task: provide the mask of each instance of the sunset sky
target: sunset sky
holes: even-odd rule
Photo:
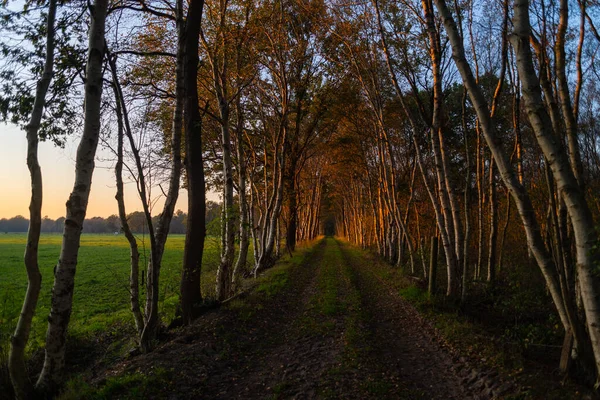
[[[29,214],[28,208],[30,195],[30,178],[26,163],[26,145],[25,132],[12,125],[0,124],[0,135],[2,146],[0,146],[0,183],[1,187],[0,208],[0,218],[9,218],[19,214],[28,218]],[[79,137],[73,136],[63,150],[48,142],[40,142],[39,161],[42,169],[44,188],[42,215],[55,219],[65,215],[65,204],[73,186],[74,176],[75,155]],[[86,218],[97,216],[105,217],[118,212],[115,196],[115,187],[113,163],[97,161]],[[142,210],[134,184],[128,183],[125,188],[126,208],[127,212]],[[181,190],[176,209],[187,210],[187,195],[185,190]],[[97,159],[110,158],[110,153],[99,146]],[[163,201],[158,201],[153,214],[158,214],[162,208]],[[218,195],[209,192],[208,199],[218,201]]]

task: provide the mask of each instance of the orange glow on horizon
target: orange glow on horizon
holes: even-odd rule
[[[30,178],[26,162],[26,146],[25,133],[16,127],[8,125],[0,125],[0,137],[4,146],[0,146],[0,184],[3,190],[0,200],[0,218],[10,218],[19,215],[29,218]],[[43,179],[43,198],[42,215],[54,219],[64,216],[66,211],[65,205],[72,188],[74,180],[74,159],[78,138],[72,138],[63,150],[50,143],[39,143],[39,161],[41,166]],[[93,179],[86,218],[97,216],[104,217],[119,213],[115,197],[116,192],[112,162],[97,161]],[[142,209],[134,183],[125,184],[126,212],[141,211]],[[180,190],[176,209],[187,210],[187,194],[185,190]],[[111,159],[111,154],[99,147],[98,154],[100,159]],[[154,205],[155,214],[159,214],[165,199],[159,199]],[[219,194],[208,192],[207,199],[219,202]]]

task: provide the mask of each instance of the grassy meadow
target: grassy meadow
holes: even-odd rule
[[[112,325],[120,325],[124,322],[133,324],[129,303],[128,279],[129,275],[129,247],[124,235],[102,234],[82,234],[74,291],[73,308],[69,330],[71,335],[78,336],[90,335],[105,330]],[[1,347],[7,343],[9,335],[15,327],[27,286],[27,279],[23,260],[26,238],[24,234],[0,234],[0,333]],[[50,304],[51,290],[53,282],[53,269],[59,257],[62,238],[62,234],[43,234],[40,239],[39,254],[39,264],[42,275],[42,288],[34,321],[30,341],[30,350],[38,348],[44,343]],[[160,290],[160,308],[163,321],[168,323],[174,314],[177,302],[185,235],[170,235],[166,247],[161,271]],[[204,255],[202,282],[203,296],[210,297],[214,296],[215,276],[219,260],[219,242],[217,238],[207,237]],[[149,237],[138,236],[141,255],[140,267],[145,273],[149,252]],[[145,300],[145,287],[140,289],[140,300],[143,308]]]

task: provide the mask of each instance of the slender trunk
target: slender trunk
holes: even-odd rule
[[[185,56],[184,71],[185,93],[184,118],[185,127],[186,161],[188,196],[188,221],[187,225],[183,261],[183,269],[180,288],[181,296],[180,300],[183,323],[190,324],[194,318],[194,309],[202,300],[200,285],[200,279],[205,237],[205,214],[206,208],[204,168],[202,150],[202,120],[199,109],[197,74],[199,59],[199,38],[204,2],[203,0],[190,0],[185,27]]]
[[[33,388],[30,382],[25,362],[25,349],[29,338],[31,327],[41,288],[42,277],[38,265],[38,249],[42,218],[41,212],[43,196],[42,174],[38,159],[38,133],[42,119],[46,96],[52,79],[54,62],[55,38],[55,31],[54,27],[57,7],[57,0],[50,0],[46,25],[47,29],[46,38],[46,53],[43,73],[37,84],[33,108],[29,122],[25,128],[27,139],[27,163],[31,178],[30,219],[24,258],[24,262],[27,274],[28,284],[19,319],[12,337],[8,363],[9,372],[16,399],[26,399],[32,396]]]
[[[317,190],[317,195],[315,200],[316,208],[316,212],[313,213],[313,222],[312,226],[313,226],[309,239],[314,239],[320,234],[324,234],[324,229],[323,231],[320,222],[321,218],[322,202],[322,187],[321,172],[318,177]]]
[[[512,205],[509,191],[507,191],[505,200],[506,206],[506,216],[505,218],[498,250],[498,270],[501,270],[503,267],[504,263],[503,263],[505,243],[509,225],[511,217],[511,205]]]
[[[230,119],[230,112],[228,102],[224,93],[219,97],[219,104],[221,121],[223,170],[224,179],[223,192],[223,217],[222,221],[223,241],[223,248],[220,263],[217,271],[216,284],[216,296],[217,300],[222,301],[232,295],[232,283],[233,267],[235,248],[235,222],[233,198],[233,174],[231,156]],[[219,91],[225,91],[224,85]]]
[[[414,198],[414,187],[417,167],[416,158],[413,162],[413,166],[411,174],[411,181],[409,189],[409,198],[407,201],[403,223],[405,232],[402,237],[406,240],[409,256],[411,268],[411,273],[414,274],[416,273],[413,244],[407,228],[406,228],[409,224],[409,218],[413,200]],[[401,249],[404,247],[401,241],[400,248]],[[401,260],[399,256],[399,263]]]
[[[298,207],[296,173],[296,162],[290,162],[287,180],[288,210],[289,215],[288,220],[286,236],[286,246],[289,252],[295,251],[298,219]]]
[[[257,231],[261,221],[256,221],[256,212],[254,204],[254,190],[252,190],[254,186],[253,181],[253,174],[251,174],[250,179],[251,190],[250,192],[249,213],[249,217],[250,231],[252,239],[253,245],[253,249],[254,265],[256,266],[258,261],[259,255],[259,248],[258,235]]]
[[[179,192],[182,165],[181,156],[181,143],[183,127],[183,114],[185,89],[184,74],[184,61],[185,47],[184,34],[185,24],[183,16],[183,0],[176,0],[176,23],[178,35],[176,63],[176,81],[175,104],[172,126],[171,150],[172,158],[172,166],[167,194],[163,208],[155,228],[150,233],[151,245],[152,245],[150,262],[147,274],[148,278],[147,284],[146,323],[141,335],[141,349],[148,352],[151,348],[151,342],[154,338],[158,327],[158,316],[159,282],[162,260],[171,222],[177,201]],[[147,213],[149,227],[152,227],[149,211]]]
[[[145,174],[144,167],[141,160],[140,151],[137,147],[132,131],[128,113],[121,86],[118,79],[117,72],[116,61],[110,53],[108,53],[109,64],[113,79],[113,86],[119,105],[118,111],[120,111],[123,123],[121,127],[128,139],[131,150],[133,154],[138,175],[137,182],[138,192],[142,203],[145,220],[149,230],[151,252],[150,261],[148,267],[148,273],[146,307],[146,315],[150,315],[153,305],[152,300],[155,294],[158,294],[158,278],[155,279],[155,267],[156,263],[152,260],[157,260],[157,253],[156,236],[154,230],[148,195],[147,195]],[[148,319],[140,337],[141,350],[148,351],[149,335],[147,334],[154,331],[147,330]],[[146,336],[143,332],[146,331]]]
[[[278,169],[273,187],[273,194],[274,198],[270,201],[271,205],[268,210],[268,218],[265,216],[263,235],[263,240],[262,251],[254,271],[255,277],[261,271],[271,266],[273,262],[273,252],[275,245],[275,241],[277,234],[277,223],[281,211],[283,200],[283,191],[284,151],[280,154],[276,156],[275,162],[278,166],[274,167]],[[283,138],[282,142],[285,142],[285,128],[283,128]]]
[[[184,67],[184,59],[185,49],[184,32],[185,26],[183,6],[183,0],[176,0],[176,12],[178,36],[177,51],[175,104],[172,125],[172,136],[170,145],[172,160],[172,167],[169,179],[169,186],[163,208],[155,228],[155,242],[156,250],[153,254],[155,258],[151,260],[158,276],[160,269],[171,222],[175,209],[179,193],[180,186],[182,165],[181,152],[181,145],[183,130],[183,117],[185,94]],[[158,280],[155,287],[158,289]]]
[[[490,216],[489,214],[490,222],[490,231],[488,247],[488,255],[487,282],[494,282],[496,275],[496,258],[498,226],[497,205],[497,199],[496,186],[494,176],[494,171],[493,156],[490,161],[489,182],[489,194]]]
[[[55,393],[63,377],[67,330],[71,314],[75,272],[82,228],[86,213],[94,167],[94,160],[100,133],[100,120],[103,73],[105,22],[108,4],[107,0],[96,0],[91,13],[91,23],[89,33],[89,49],[86,69],[84,125],[81,141],[77,150],[74,186],[66,205],[66,215],[61,252],[59,261],[55,268],[55,278],[52,292],[51,307],[48,324],[44,365],[36,385],[36,390],[42,393]]]
[[[442,124],[442,115],[443,97],[441,67],[441,42],[435,24],[433,6],[430,0],[422,1],[429,40],[429,51],[432,65],[433,77],[433,110],[430,127],[431,140],[436,169],[442,214],[445,221],[445,232],[440,233],[447,236],[445,245],[447,254],[446,260],[447,264],[447,288],[446,295],[452,297],[456,295],[459,284],[457,277],[458,273],[458,265],[462,260],[462,228],[454,190],[449,178],[449,161],[445,152],[444,131]]]
[[[419,219],[419,213],[417,208],[415,204],[415,209],[416,223],[418,240],[419,250],[419,255],[421,260],[421,264],[423,271],[423,277],[426,278],[428,277],[428,271],[426,263],[425,246],[424,239],[421,234]]]
[[[583,177],[583,168],[577,135],[577,124],[576,117],[571,100],[569,87],[567,79],[566,68],[565,39],[568,27],[569,13],[569,0],[560,0],[560,13],[558,29],[555,46],[555,58],[556,62],[555,66],[557,76],[558,92],[563,119],[566,130],[569,152],[570,164],[576,179],[582,191],[585,192],[585,187]],[[580,43],[578,53],[582,45]]]
[[[478,250],[477,261],[475,269],[475,279],[481,279],[481,270],[483,262],[484,244],[484,226],[483,222],[484,202],[483,179],[484,172],[481,139],[481,133],[479,127],[479,120],[477,123],[477,137],[476,172],[478,200],[477,218],[478,224],[478,237],[477,241],[478,245]]]
[[[145,322],[140,308],[139,299],[139,261],[140,255],[136,238],[133,234],[128,223],[125,207],[124,194],[124,185],[122,176],[123,164],[123,153],[124,129],[121,93],[118,87],[118,79],[116,71],[115,59],[109,59],[113,82],[112,88],[115,96],[118,131],[117,140],[117,161],[115,167],[115,172],[117,193],[115,197],[118,205],[119,218],[121,223],[121,228],[129,244],[130,250],[130,306],[134,319],[138,336],[141,337]]]
[[[404,101],[404,96],[400,88],[396,75],[393,70],[391,62],[391,58],[384,32],[381,16],[377,0],[373,0],[377,16],[378,27],[384,51],[387,68],[393,83],[396,94],[401,104],[405,114],[411,126],[413,142],[415,147],[416,157],[416,162],[419,167],[421,174],[434,209],[437,223],[441,231],[445,231],[446,223],[442,218],[442,214],[440,204],[429,184],[422,162],[422,158],[417,137],[417,125]],[[428,17],[428,32],[430,35],[430,51],[432,55],[432,63],[437,59],[435,45],[437,42],[435,35],[435,26],[431,26],[432,22],[430,3],[424,1],[423,6],[424,10]],[[443,235],[444,248],[447,253],[447,260],[453,260],[453,256],[448,253],[450,250],[450,243],[447,236]],[[440,97],[436,103],[439,108]],[[407,239],[410,245],[410,239],[407,234]],[[414,262],[411,256],[411,265]],[[409,248],[411,254],[413,250]]]
[[[489,114],[489,108],[482,91],[476,82],[465,56],[462,39],[459,34],[453,18],[444,0],[435,0],[436,6],[443,20],[451,44],[454,61],[461,76],[482,127],[482,131],[504,182],[513,197],[524,226],[529,247],[536,259],[545,279],[562,323],[565,329],[570,329],[562,297],[556,277],[554,264],[544,245],[535,213],[530,197],[518,178],[502,148],[499,137],[495,133],[493,122]]]
[[[523,179],[522,148],[520,122],[520,103],[519,84],[518,77],[514,77],[513,92],[512,115],[513,132],[515,137],[515,143],[513,153],[510,158],[511,164],[512,162],[513,156],[516,157],[517,171],[516,171],[518,182],[523,186]],[[507,209],[498,252],[499,256],[498,263],[498,268],[502,270],[504,263],[504,245],[505,243],[511,216],[511,206],[512,206],[510,190],[507,190],[505,200]]]
[[[278,259],[281,255],[281,222],[279,218],[277,221],[276,229],[275,246],[275,258]]]
[[[243,140],[243,121],[241,104],[238,96],[237,107],[237,125],[236,129],[237,145],[238,171],[239,204],[240,212],[240,224],[239,228],[240,242],[239,254],[234,269],[232,279],[232,283],[235,287],[239,274],[246,271],[247,258],[249,246],[249,214],[246,187],[246,164]]]
[[[577,265],[578,281],[588,329],[595,360],[597,384],[600,384],[600,308],[598,288],[600,287],[600,280],[593,271],[599,260],[599,253],[593,249],[597,242],[594,221],[574,171],[571,167],[567,154],[561,144],[552,133],[552,122],[543,105],[540,84],[535,72],[529,41],[531,27],[529,20],[529,2],[525,0],[516,0],[514,8],[514,33],[511,39],[517,54],[517,65],[523,88],[523,94],[529,118],[539,144],[550,165],[554,177],[557,183],[557,188],[565,202],[572,223],[577,253]]]
[[[521,135],[520,112],[520,96],[517,88],[515,88],[515,96],[513,108],[513,127],[515,135],[515,145],[517,168],[517,176],[519,182],[522,186],[524,182],[523,159],[523,151]]]
[[[467,92],[465,88],[463,95],[461,113],[461,118],[464,141],[466,166],[465,177],[464,204],[464,222],[464,235],[463,254],[462,277],[461,299],[461,303],[465,302],[467,297],[469,286],[469,245],[471,226],[469,216],[471,203],[470,199],[471,187],[471,162],[468,135],[468,131],[466,107]]]

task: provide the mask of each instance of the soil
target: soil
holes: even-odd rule
[[[415,309],[369,270],[369,259],[341,242],[329,238],[322,241],[310,251],[303,261],[288,268],[285,288],[272,295],[256,290],[202,316],[193,325],[169,334],[169,339],[150,354],[131,356],[108,369],[97,370],[91,381],[100,387],[108,378],[136,372],[146,373],[158,368],[170,371],[169,382],[156,391],[154,398],[167,399],[245,399],[284,398],[303,399],[324,398],[347,399],[475,399],[502,398],[516,392],[516,387],[493,371],[483,371],[471,368],[467,361],[452,351]]]

